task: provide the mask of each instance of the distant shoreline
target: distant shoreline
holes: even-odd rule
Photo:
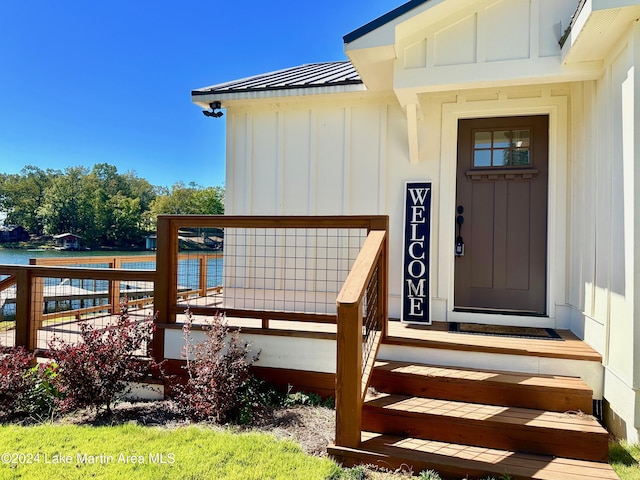
[[[31,241],[26,242],[8,242],[0,243],[0,249],[9,250],[36,250],[53,251],[51,252],[59,251],[51,242]],[[82,249],[76,251],[93,251],[97,252],[120,251],[148,251],[143,247],[112,247],[100,246],[102,247]]]

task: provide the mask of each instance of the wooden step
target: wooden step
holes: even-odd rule
[[[383,394],[367,401],[363,404],[362,429],[375,432],[463,444],[602,462],[608,462],[608,433],[593,417],[582,414],[570,414],[504,406],[486,405],[392,394]]]
[[[546,410],[558,412],[579,411],[588,414],[592,414],[592,390],[580,378],[545,375],[534,375],[518,373],[431,366],[413,363],[390,361],[377,361],[370,385],[381,392],[441,399]]]
[[[414,474],[431,469],[438,471],[443,478],[459,479],[464,478],[481,478],[491,475],[496,477],[508,473],[512,478],[520,480],[619,480],[612,468],[606,463],[519,453],[511,451],[461,445],[437,441],[432,441],[415,438],[404,438],[368,432],[363,432],[361,445],[357,448],[330,446],[328,452],[346,466],[361,464],[371,464],[391,469],[411,467]]]

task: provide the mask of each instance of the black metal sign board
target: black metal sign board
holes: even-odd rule
[[[430,265],[431,213],[432,186],[431,182],[407,182],[405,192],[404,240],[403,257],[403,272],[401,321],[411,323],[431,324]]]

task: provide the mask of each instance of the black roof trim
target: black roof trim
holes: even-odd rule
[[[562,37],[560,38],[559,43],[560,47],[562,48],[566,42],[578,17],[586,3],[586,0],[580,0],[578,7],[574,13],[571,18],[568,26],[563,33]]]
[[[430,0],[412,0],[404,4],[351,32],[342,37],[345,44],[349,43],[365,35],[397,18],[415,8],[429,1]]]

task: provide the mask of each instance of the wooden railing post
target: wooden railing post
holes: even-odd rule
[[[31,290],[30,309],[30,328],[32,332],[37,332],[42,326],[44,319],[44,293],[45,279],[41,277],[30,275],[30,279],[29,281]]]
[[[111,306],[110,313],[115,315],[120,313],[119,307],[120,303],[120,282],[117,280],[113,280],[108,282],[109,288],[108,287],[109,295],[109,303]],[[121,262],[120,258],[114,258],[112,262],[110,262],[111,268],[117,269],[121,269]]]
[[[361,438],[362,406],[361,380],[362,376],[362,303],[358,302],[354,304],[338,305],[337,352],[336,391],[336,445],[358,448]]]
[[[176,315],[172,311],[173,305],[176,301],[178,288],[177,283],[178,261],[178,230],[169,217],[158,216],[157,222],[156,276],[154,290],[154,309],[156,313],[156,323],[175,323]],[[154,333],[151,349],[156,362],[164,359],[164,344],[165,332],[163,328],[158,328]]]
[[[29,278],[30,292],[31,296],[29,300],[29,314],[30,332],[37,332],[42,326],[44,319],[44,289],[45,281],[43,277],[33,275],[30,269],[29,272]],[[37,265],[37,259],[29,259],[29,265]]]
[[[386,230],[370,231],[338,296],[337,303],[337,355],[336,378],[336,445],[355,448],[359,446],[361,438],[362,416],[362,404],[379,344],[381,335],[374,332],[368,332],[376,336],[372,344],[367,346],[367,373],[363,367],[363,329],[364,297],[377,268],[377,306],[370,305],[367,309],[376,308],[377,325],[373,328],[383,332],[387,313],[386,300]]]
[[[15,275],[16,279],[16,319],[15,346],[21,346],[31,350],[34,342],[31,339],[32,326],[30,320],[31,296],[31,284],[30,286],[31,276],[29,270],[25,268],[17,271]]]
[[[202,297],[206,297],[208,292],[207,293],[208,273],[208,255],[201,255],[199,258],[199,293]]]

